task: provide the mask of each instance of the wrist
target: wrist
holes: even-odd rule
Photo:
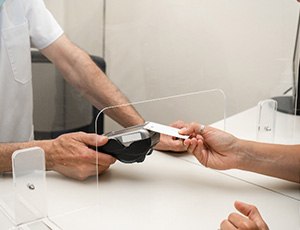
[[[54,160],[51,153],[52,146],[52,142],[54,141],[50,140],[42,140],[44,141],[39,141],[38,146],[42,148],[44,150],[45,154],[45,160],[46,166],[46,170],[53,170],[54,166]]]
[[[252,148],[252,142],[250,141],[239,139],[238,138],[237,149],[237,153],[236,151],[237,159],[237,165],[236,169],[244,170],[248,170],[251,166],[253,162],[253,151],[251,150]]]

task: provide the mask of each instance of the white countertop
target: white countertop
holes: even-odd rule
[[[47,172],[47,185],[48,217],[61,229],[174,229],[199,229],[216,230],[223,219],[227,218],[228,214],[234,211],[233,202],[239,200],[255,204],[272,230],[293,229],[300,229],[300,195],[299,184],[294,183],[253,173],[236,170],[220,171],[211,170],[200,165],[192,155],[167,154],[155,151],[141,164],[125,164],[118,162],[114,165],[104,174],[99,177],[99,187],[95,177],[82,182],[68,179],[54,172]],[[227,130],[240,137],[251,139],[255,138],[252,127],[246,120],[253,121],[253,111],[250,110],[227,119]],[[0,186],[1,194],[12,193],[12,179],[10,175],[0,176]],[[11,224],[2,216],[0,211],[1,229],[8,229]],[[218,123],[214,124],[218,128]]]

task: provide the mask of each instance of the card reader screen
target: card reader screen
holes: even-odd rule
[[[122,141],[125,143],[134,141],[141,140],[142,138],[141,134],[139,133],[132,133],[134,134],[130,134],[122,136]]]

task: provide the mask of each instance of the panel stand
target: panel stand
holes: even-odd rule
[[[45,160],[45,155],[43,149],[36,147],[25,149],[15,151],[12,156],[13,182],[13,191],[4,198],[0,203],[1,209],[4,214],[10,221],[13,226],[9,229],[27,230],[31,229],[33,230],[37,229],[41,230],[58,229],[54,224],[55,228],[51,227],[51,222],[47,218],[46,185]]]
[[[267,142],[271,143],[274,141],[275,131],[276,119],[277,105],[277,101],[270,99],[258,102],[258,117],[257,126],[256,137],[257,141],[263,142]]]

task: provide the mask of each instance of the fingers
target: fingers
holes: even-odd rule
[[[242,213],[243,215],[236,213],[232,213],[228,216],[227,220],[224,220],[220,225],[222,230],[233,229],[254,230],[268,230],[268,227],[263,220],[260,215],[256,207],[252,205],[237,201],[236,201],[234,205],[235,205],[236,209]]]
[[[93,176],[97,174],[101,174],[106,171],[109,167],[110,166],[101,166],[91,165],[86,164],[84,165],[79,166],[81,167],[66,168],[64,169],[59,172],[66,176],[77,180],[83,181],[87,179],[88,177]],[[98,166],[98,170],[97,168]]]
[[[103,172],[112,164],[117,160],[113,157],[103,153],[98,153],[88,146],[103,145],[108,141],[107,137],[102,136],[94,134],[89,134],[81,132],[75,133],[65,134],[52,141],[52,147],[49,151],[47,155],[48,159],[52,160],[53,164],[53,170],[57,171],[69,177],[76,178],[74,179],[82,180],[97,173],[97,166],[99,171],[99,172]]]
[[[204,147],[203,140],[204,139],[197,137],[199,138],[192,138],[184,140],[184,145],[187,146],[187,150],[189,153],[196,154],[200,154],[202,151]]]
[[[188,145],[187,146],[187,151],[190,153],[194,153],[195,149],[197,148],[198,140],[195,138],[190,138],[192,139],[188,139],[184,141],[184,144]]]
[[[187,124],[183,121],[179,120],[177,121],[172,123],[169,125],[176,128],[180,128],[178,129],[185,127],[186,125]]]
[[[223,221],[220,226],[221,228],[221,230],[238,229],[249,230],[264,230],[259,228],[258,227],[255,222],[249,219],[248,218],[237,213],[231,213],[228,217],[228,219]]]
[[[186,135],[190,135],[194,133],[196,133],[197,129],[198,131],[200,127],[200,125],[196,123],[193,123],[189,124],[182,128],[179,132],[179,134]]]
[[[236,230],[237,229],[231,222],[227,220],[223,220],[220,226],[220,229],[223,230]]]
[[[235,208],[239,211],[246,216],[248,216],[249,219],[254,221],[257,225],[261,227],[261,229],[268,229],[268,228],[262,217],[259,212],[257,208],[253,205],[248,204],[243,202],[237,201],[234,204]]]
[[[96,165],[95,163],[90,163],[82,160],[77,163],[68,163],[70,162],[61,165],[57,165],[55,169],[55,171],[59,172],[64,175],[71,178],[82,181],[88,178],[88,177],[103,173],[105,171],[110,167],[110,164],[104,165],[106,164],[100,164]]]
[[[160,136],[160,140],[158,144],[156,145],[155,145],[154,149],[162,151],[166,151],[181,152],[185,152],[186,150],[186,146],[184,146],[183,142],[184,141],[180,139],[176,139],[172,137],[167,135],[161,134]]]
[[[81,159],[84,160],[91,162],[90,163],[102,166],[109,166],[117,161],[116,160],[114,157],[111,156],[111,155],[100,152],[98,152],[90,148],[87,148],[85,152],[85,154],[82,154]]]
[[[110,166],[110,165],[115,163],[116,162],[116,158],[115,158],[110,155],[98,152],[97,154],[98,154],[96,158],[97,164],[103,166]]]
[[[258,211],[255,206],[242,202],[238,201],[237,200],[234,204],[235,208],[239,211],[246,216],[250,216],[248,215],[252,212],[258,212]]]
[[[193,135],[202,134],[204,130],[205,125],[201,125],[197,123],[193,122],[194,123],[191,123],[182,128],[179,132],[179,134],[184,135]]]
[[[178,152],[186,152],[186,147],[183,143],[183,140],[179,139],[175,139],[171,138],[171,142],[172,148],[170,148],[171,151]]]
[[[92,163],[100,165],[106,167],[114,163],[115,163],[116,159],[110,155],[99,152],[94,153],[96,152],[95,151],[89,148],[88,148],[85,155],[87,159],[90,159]],[[87,146],[101,146],[107,143],[108,139],[107,137],[95,134],[80,133],[81,136],[80,137],[81,141]]]
[[[228,221],[234,225],[234,226],[238,228],[244,225],[248,222],[248,218],[237,213],[231,213],[228,217]]]
[[[95,134],[92,134],[80,132],[78,133],[80,141],[84,143],[88,146],[101,146],[107,143],[108,139],[106,136],[99,135]]]

